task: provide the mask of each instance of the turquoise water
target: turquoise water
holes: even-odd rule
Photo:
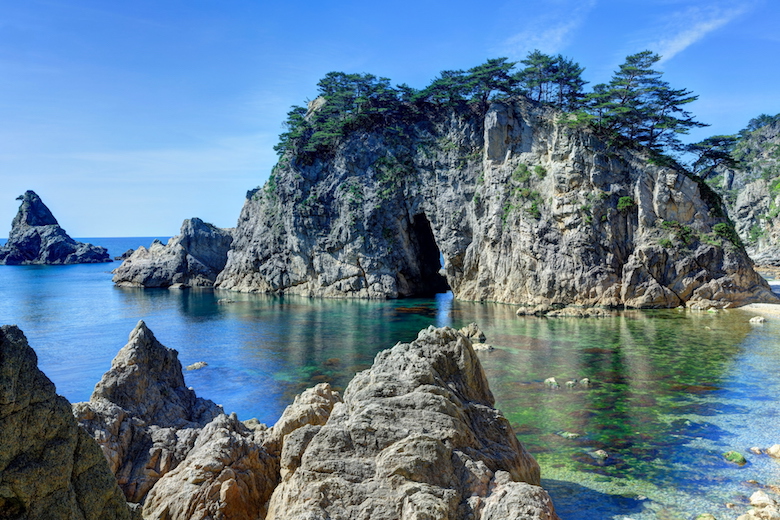
[[[691,519],[706,511],[720,518],[734,518],[747,510],[747,498],[759,484],[780,485],[780,463],[766,456],[753,455],[748,448],[780,443],[780,319],[770,317],[763,326],[750,326],[747,312],[696,313],[683,311],[625,312],[614,318],[588,320],[517,318],[512,306],[452,301],[452,296],[380,302],[284,298],[209,291],[144,290],[116,288],[109,282],[116,263],[52,267],[30,266],[0,266],[0,324],[19,324],[38,354],[40,367],[57,384],[58,392],[72,401],[85,401],[138,320],[143,318],[162,343],[178,350],[183,365],[205,360],[207,368],[185,372],[186,381],[200,396],[212,399],[243,419],[253,417],[272,424],[297,392],[323,380],[343,389],[355,372],[369,367],[377,351],[414,338],[418,330],[429,325],[459,327],[476,320],[497,350],[479,353],[499,407],[514,426],[521,440],[540,462],[545,486],[550,490],[562,520],[607,519]],[[152,240],[144,239],[82,239],[108,248],[112,256]],[[744,468],[723,461],[722,452],[736,449],[748,458]],[[566,388],[565,381],[588,377],[593,386]],[[542,382],[554,376],[562,387],[553,391]],[[610,455],[603,461],[595,452],[602,449]],[[231,298],[235,303],[218,304],[220,298]]]

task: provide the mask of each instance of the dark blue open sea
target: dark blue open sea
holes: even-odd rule
[[[143,319],[163,344],[177,350],[183,365],[205,360],[206,368],[185,372],[186,381],[199,395],[223,405],[226,411],[272,424],[297,392],[324,380],[342,389],[356,372],[369,367],[378,351],[414,338],[418,330],[429,325],[459,327],[476,320],[496,350],[479,354],[499,407],[511,421],[520,439],[541,463],[544,486],[550,490],[562,520],[609,519],[691,519],[704,512],[732,519],[748,510],[747,499],[760,485],[780,485],[780,461],[749,452],[750,447],[767,447],[780,441],[780,317],[771,317],[762,325],[749,325],[750,312],[628,311],[607,319],[547,319],[516,317],[512,306],[454,301],[449,293],[432,298],[375,302],[274,297],[202,290],[129,289],[113,287],[110,271],[119,263],[64,266],[0,266],[0,324],[18,324],[39,356],[39,367],[55,382],[58,392],[73,402],[86,400],[139,319]],[[153,241],[149,237],[78,239],[107,247],[112,256]],[[560,382],[588,376],[594,387],[550,390],[542,382],[552,376]],[[743,468],[723,460],[723,452],[736,449],[749,459]],[[605,461],[594,455],[600,449],[610,453]],[[217,304],[220,298],[234,299],[235,303]]]

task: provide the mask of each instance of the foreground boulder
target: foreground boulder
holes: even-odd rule
[[[205,426],[199,433],[196,441],[183,462],[156,482],[146,498],[143,510],[144,517],[148,519],[187,520],[204,520],[221,518],[233,520],[256,520],[265,516],[266,505],[278,480],[278,460],[269,455],[252,432],[233,415],[229,417],[223,414]]]
[[[96,386],[89,402],[73,404],[73,412],[81,424],[98,442],[128,501],[139,503],[162,476],[177,467],[195,445],[200,429],[222,413],[222,408],[211,401],[199,398],[185,384],[177,352],[162,345],[141,320],[130,334],[129,342],[117,354],[110,369]]]
[[[58,265],[63,264],[112,262],[106,248],[75,241],[60,227],[55,217],[35,192],[29,190],[16,199],[22,201],[17,214],[12,222],[12,228],[5,246],[0,247],[0,264],[11,265],[44,264]]]
[[[480,520],[506,518],[557,520],[550,498],[540,486],[539,466],[520,445],[506,419],[493,408],[494,401],[483,371],[467,336],[448,328],[423,330],[412,344],[401,344],[378,355],[373,368],[357,375],[346,389],[344,399],[324,382],[297,396],[272,428],[221,414],[214,404],[197,398],[184,385],[176,353],[161,345],[141,321],[97,387],[89,403],[77,403],[73,409],[82,424],[100,443],[130,501],[142,503],[145,519],[192,520],[226,519],[237,520],[317,518],[439,518]]]
[[[70,405],[66,399],[56,394],[54,385],[37,367],[37,358],[20,329],[13,326],[3,326],[0,330],[0,462],[0,518],[32,520],[130,520],[131,513],[97,444],[80,428],[71,413]]]
[[[535,305],[666,307],[689,305],[725,307],[763,301],[778,301],[766,283],[754,270],[716,194],[702,181],[644,151],[612,145],[586,128],[573,128],[562,114],[520,98],[492,103],[485,111],[457,108],[422,110],[411,120],[400,118],[381,125],[357,128],[336,141],[326,153],[309,153],[303,140],[283,156],[265,187],[249,192],[238,222],[227,265],[217,278],[216,287],[240,291],[356,298],[394,298],[437,292],[448,285],[457,299]],[[440,275],[440,257],[446,282]]]
[[[197,218],[184,220],[179,235],[170,239],[166,245],[156,239],[149,248],[141,247],[132,252],[114,272],[113,282],[120,286],[137,287],[210,287],[227,262],[227,254],[233,240],[230,230],[218,228]]]
[[[285,438],[281,459],[282,481],[271,498],[267,519],[308,518],[373,519],[424,518],[435,519],[498,518],[557,519],[551,500],[540,484],[539,466],[518,442],[507,420],[493,407],[494,400],[481,366],[468,339],[453,329],[429,327],[410,344],[400,344],[378,355],[372,368],[356,375],[345,391],[342,402],[335,405],[324,426],[307,426],[296,429]]]

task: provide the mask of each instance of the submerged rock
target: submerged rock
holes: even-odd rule
[[[540,486],[539,466],[519,443],[506,419],[493,407],[494,401],[478,359],[468,340],[453,329],[431,327],[421,332],[411,344],[400,344],[378,354],[372,368],[356,375],[344,392],[343,402],[335,404],[325,425],[304,427],[287,436],[282,457],[287,467],[283,479],[271,498],[267,519],[292,518],[390,519],[403,518],[506,518],[557,519],[550,498]]]
[[[22,332],[16,326],[3,326],[0,330],[0,518],[32,520],[131,520],[131,512],[97,444],[78,425],[71,412],[70,405],[66,399],[56,394],[54,384],[37,368],[37,358]]]
[[[723,452],[723,457],[728,461],[736,464],[740,466],[746,465],[747,461],[744,456],[740,453],[736,451],[729,451],[724,453]]]
[[[175,288],[212,286],[218,274],[224,267],[227,260],[227,254],[233,240],[231,230],[218,228],[197,218],[184,220],[179,235],[172,237],[165,245],[156,239],[149,248],[139,247],[114,271],[113,282],[119,286],[138,287],[170,287]]]
[[[763,301],[777,301],[766,282],[757,275],[723,211],[719,197],[706,185],[678,168],[658,164],[642,151],[613,147],[588,130],[571,128],[559,113],[520,98],[492,103],[485,113],[457,108],[419,113],[418,121],[401,121],[348,133],[329,154],[312,155],[302,150],[284,155],[265,188],[250,191],[240,216],[228,262],[215,283],[222,289],[332,297],[393,298],[437,292],[446,282],[457,299],[538,305],[669,307],[701,303],[719,308]],[[440,279],[440,257],[446,280]]]
[[[11,265],[46,264],[52,265],[111,262],[106,248],[73,240],[59,225],[55,217],[35,192],[29,190],[16,199],[22,201],[17,214],[12,222],[12,227],[7,243],[0,248],[0,264]]]

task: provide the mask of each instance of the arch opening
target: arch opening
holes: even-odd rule
[[[450,287],[442,273],[443,257],[438,247],[429,221],[424,213],[419,213],[412,218],[411,234],[417,250],[417,267],[419,271],[420,282],[418,288],[415,292],[414,296],[431,296],[449,291]]]

